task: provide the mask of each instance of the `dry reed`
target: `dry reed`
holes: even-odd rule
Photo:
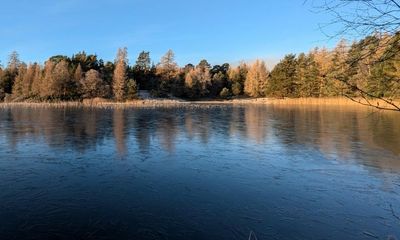
[[[165,99],[156,99],[136,100],[119,103],[104,99],[86,99],[81,102],[77,101],[71,102],[22,102],[0,103],[0,108],[20,107],[41,108],[51,107],[52,108],[74,107],[93,108],[146,108],[169,107],[183,107],[188,106],[192,107],[219,106],[217,105],[223,106],[230,105],[234,106],[247,105],[265,105],[288,106],[341,106],[339,107],[352,106],[363,107],[363,105],[346,98],[335,97],[337,98],[286,98],[282,99],[266,98],[251,98],[227,100],[192,101]],[[376,104],[382,107],[389,107],[388,104],[382,101],[374,100],[371,104]],[[367,103],[365,99],[355,99],[363,104]],[[400,105],[400,101],[393,101],[397,104]]]

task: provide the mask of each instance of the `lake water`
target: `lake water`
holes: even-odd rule
[[[21,108],[0,109],[0,240],[45,239],[248,239],[252,231],[258,239],[400,239],[400,113],[384,112],[374,113],[364,109],[329,107],[297,107],[251,106],[242,107],[194,105],[190,107],[138,109]]]

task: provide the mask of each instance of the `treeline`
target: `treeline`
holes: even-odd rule
[[[43,66],[37,63],[26,64],[19,59],[18,53],[14,52],[9,56],[9,62],[5,68],[0,67],[0,100],[11,101],[50,101],[59,100],[66,101],[90,98],[105,98],[123,101],[138,98],[138,90],[148,90],[154,97],[169,97],[173,96],[190,99],[213,98],[226,98],[243,96],[254,97],[322,97],[348,95],[357,96],[365,94],[388,98],[399,97],[400,69],[400,34],[377,34],[348,45],[343,39],[333,50],[315,48],[308,53],[288,54],[269,72],[264,61],[258,60],[252,63],[242,63],[237,66],[231,66],[227,63],[212,66],[204,59],[196,65],[188,64],[182,68],[177,65],[173,51],[169,50],[156,65],[151,64],[150,52],[141,52],[133,65],[129,65],[127,48],[119,49],[114,62],[105,62],[95,55],[79,52],[71,57],[63,56],[51,56]]]

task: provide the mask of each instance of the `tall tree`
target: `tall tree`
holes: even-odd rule
[[[22,95],[26,98],[27,98],[31,97],[32,93],[32,87],[35,76],[36,67],[37,63],[33,63],[35,64],[29,64],[27,71],[24,77],[23,84]]]
[[[114,97],[116,101],[124,101],[125,99],[126,88],[127,76],[127,68],[128,64],[127,55],[127,48],[119,48],[118,51],[117,56],[115,62],[115,68],[113,78],[113,89]]]
[[[353,94],[345,84],[348,80],[348,76],[347,72],[348,66],[347,62],[348,50],[347,42],[345,40],[341,40],[335,48],[332,53],[332,64],[331,69],[327,76],[327,83],[330,90],[330,94],[328,95],[334,96],[346,94]]]
[[[141,89],[145,89],[148,90],[150,89],[152,84],[151,82],[152,78],[151,69],[151,64],[150,53],[148,52],[142,51],[139,55],[136,61],[136,63],[134,69],[134,78],[137,82]]]
[[[246,79],[248,71],[248,65],[247,67],[246,63],[242,62],[238,67],[234,68],[230,68],[228,72],[228,77],[231,85],[232,91],[232,93],[236,96],[242,95],[244,90],[244,83]]]
[[[69,100],[70,98],[70,94],[73,94],[75,87],[73,86],[74,82],[69,71],[69,63],[65,60],[61,60],[60,62],[55,65],[53,72],[53,77],[51,80],[51,97],[54,98],[58,99]]]
[[[246,81],[245,79],[244,91],[248,96],[255,97],[259,97],[264,96],[265,92],[265,87],[267,83],[268,77],[268,72],[264,61],[256,60],[256,61],[250,68],[247,74]]]
[[[316,62],[312,53],[306,54],[302,53],[297,57],[296,79],[297,91],[295,91],[294,96],[303,97],[319,97],[320,93],[319,67]]]
[[[133,79],[129,79],[127,83],[127,99],[130,100],[136,99],[138,96],[138,87],[136,81]]]
[[[24,64],[23,64],[18,67],[18,72],[15,78],[14,84],[13,85],[12,92],[13,98],[15,98],[22,97],[23,93],[24,83],[25,76],[27,72],[27,66]]]
[[[175,55],[173,51],[172,50],[168,50],[166,54],[162,57],[159,64],[157,65],[156,69],[156,73],[159,79],[158,88],[158,94],[161,96],[165,96],[170,92],[172,84],[173,84],[176,79],[179,75],[179,71],[178,66],[175,60]]]
[[[37,98],[40,96],[41,92],[41,88],[43,84],[42,81],[42,70],[40,65],[39,64],[35,64],[35,69],[33,78],[32,82],[31,93],[31,97],[36,98]]]
[[[295,54],[289,54],[284,57],[284,59],[279,62],[271,72],[269,81],[267,85],[267,95],[277,97],[293,97],[296,89],[296,82],[294,81],[296,77],[296,70],[297,62]]]
[[[135,68],[137,70],[145,72],[145,71],[149,71],[151,67],[151,63],[150,54],[149,52],[142,51],[139,55],[136,61]]]
[[[53,73],[54,65],[53,61],[46,61],[44,68],[44,70],[43,79],[41,80],[40,93],[40,98],[47,100],[51,98],[53,94],[53,88],[52,90],[53,84]]]
[[[195,67],[197,68],[191,70],[186,74],[185,79],[186,95],[190,98],[195,98],[204,97],[208,95],[208,86],[210,85],[211,81],[210,74],[208,70],[201,67]]]
[[[8,69],[12,72],[14,72],[16,73],[22,62],[20,60],[18,52],[14,51],[9,55],[9,56],[7,68]]]

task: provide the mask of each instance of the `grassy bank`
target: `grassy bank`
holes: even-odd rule
[[[387,109],[391,109],[395,110],[394,106],[382,100],[374,99],[370,99],[372,100],[361,98],[357,98],[351,99],[343,97],[337,97],[333,98],[296,98],[274,99],[267,99],[263,101],[267,104],[278,105],[286,105],[291,106],[289,105],[312,106],[330,106],[347,107],[345,106],[353,107],[378,108]],[[397,106],[400,106],[400,100],[396,100],[392,102]]]
[[[0,107],[4,108],[17,106],[26,107],[89,107],[112,108],[141,107],[166,107],[206,105],[265,105],[288,106],[337,106],[344,107],[348,106],[364,108],[363,104],[372,104],[380,107],[384,107],[388,108],[393,107],[381,100],[372,100],[368,102],[364,99],[354,99],[357,101],[353,101],[347,98],[342,98],[338,97],[336,98],[286,98],[282,99],[266,98],[246,98],[227,100],[210,100],[192,101],[169,99],[156,99],[136,100],[124,102],[116,102],[104,99],[86,99],[82,101],[64,102],[22,102],[0,103]],[[393,102],[399,106],[400,106],[400,100]]]

